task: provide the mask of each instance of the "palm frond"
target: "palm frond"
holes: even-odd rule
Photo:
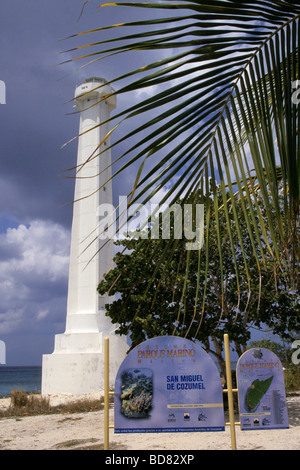
[[[97,35],[97,40],[73,50],[85,52],[72,60],[86,60],[88,64],[108,57],[145,51],[155,52],[157,59],[123,74],[109,81],[117,87],[116,96],[154,88],[158,91],[149,97],[114,115],[110,120],[118,122],[114,129],[120,129],[124,123],[134,122],[130,131],[112,144],[119,167],[114,173],[114,177],[138,162],[153,161],[152,167],[146,171],[143,162],[130,195],[130,203],[146,203],[163,188],[169,187],[160,203],[192,200],[201,195],[216,198],[216,186],[221,188],[223,209],[228,223],[227,229],[235,259],[232,230],[237,234],[243,259],[243,266],[236,264],[237,298],[240,294],[239,277],[240,270],[248,271],[247,251],[244,245],[237,204],[241,204],[243,217],[251,239],[251,245],[259,270],[266,266],[266,256],[279,266],[289,266],[290,279],[294,279],[299,263],[299,227],[300,159],[299,106],[293,103],[293,83],[300,78],[299,46],[300,34],[300,2],[266,0],[258,1],[212,1],[186,0],[159,2],[153,1],[143,3],[113,3],[102,5],[101,8],[129,8],[145,11],[144,19],[101,27],[81,34]],[[215,210],[210,221],[218,227],[220,266],[222,271],[222,238],[219,223],[217,202],[215,198]],[[280,195],[282,189],[284,196],[284,211],[282,211]],[[209,263],[209,239],[205,258]],[[104,32],[111,34],[110,38],[101,39]],[[122,35],[123,28],[130,28],[130,33]],[[150,16],[155,11],[154,17],[145,19],[146,14]],[[101,147],[96,156],[101,158]],[[248,279],[251,291],[250,273]]]

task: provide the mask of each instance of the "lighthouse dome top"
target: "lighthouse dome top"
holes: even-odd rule
[[[98,101],[106,97],[106,102],[111,108],[115,108],[116,104],[116,99],[114,94],[114,90],[108,83],[106,79],[99,77],[93,76],[83,80],[82,84],[77,87],[75,91],[75,109],[81,109],[83,106],[93,104],[89,102],[94,100]]]
[[[94,82],[103,83],[107,83],[107,80],[103,78],[94,76],[93,77],[87,78],[83,80],[83,84],[88,83]]]

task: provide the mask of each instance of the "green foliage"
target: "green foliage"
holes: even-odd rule
[[[273,328],[274,332],[290,338],[290,329],[299,328],[299,295],[292,295],[286,286],[284,277],[279,271],[276,275],[277,291],[274,287],[274,261],[271,257],[267,260],[266,269],[259,271],[246,228],[242,225],[242,235],[251,277],[254,287],[249,298],[247,273],[242,272],[238,284],[235,274],[235,263],[241,263],[244,255],[239,248],[238,238],[233,231],[231,240],[225,227],[225,211],[219,210],[219,232],[222,244],[222,258],[220,259],[218,247],[218,232],[215,224],[209,223],[209,243],[207,239],[201,251],[190,251],[188,257],[189,268],[187,277],[186,240],[178,240],[168,260],[161,262],[162,251],[170,249],[170,240],[151,240],[149,227],[148,238],[143,240],[142,250],[137,239],[129,239],[116,242],[116,245],[125,247],[125,253],[118,252],[115,258],[115,268],[106,274],[98,289],[99,294],[118,294],[119,298],[105,307],[113,323],[119,323],[117,333],[126,335],[129,331],[133,348],[147,338],[163,335],[178,335],[202,342],[207,350],[213,352],[220,361],[224,334],[228,333],[231,340],[238,345],[245,345],[250,338],[249,327],[253,325],[260,326],[263,322]],[[234,260],[231,253],[231,243],[235,245],[236,255]],[[235,208],[238,214],[242,205],[237,201]],[[232,211],[229,211],[229,222],[233,223]],[[214,350],[208,339],[214,343]],[[222,274],[223,286],[220,288]],[[212,210],[214,202],[210,200]]]

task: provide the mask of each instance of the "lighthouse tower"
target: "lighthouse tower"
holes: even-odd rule
[[[75,190],[71,241],[67,312],[65,333],[56,335],[54,353],[43,356],[42,375],[42,395],[60,393],[85,394],[101,390],[104,385],[104,337],[110,337],[110,375],[112,384],[118,369],[128,349],[126,340],[114,334],[115,327],[105,315],[105,304],[114,301],[114,297],[100,296],[97,292],[97,287],[104,274],[110,270],[113,264],[113,241],[104,239],[103,235],[99,237],[97,230],[99,224],[98,209],[101,204],[112,204],[112,185],[109,179],[111,175],[111,156],[109,148],[109,139],[104,140],[109,131],[108,119],[116,104],[115,96],[109,96],[113,91],[103,78],[93,77],[85,80],[75,91],[75,108],[80,111],[80,121]],[[102,141],[101,149],[108,149],[99,155],[99,146]]]

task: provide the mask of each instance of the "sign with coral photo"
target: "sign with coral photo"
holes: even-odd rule
[[[130,352],[121,365],[117,374],[115,385],[115,433],[154,432],[170,432],[225,431],[224,418],[222,388],[219,372],[213,360],[198,344],[180,337],[163,336],[150,339],[142,343]]]

